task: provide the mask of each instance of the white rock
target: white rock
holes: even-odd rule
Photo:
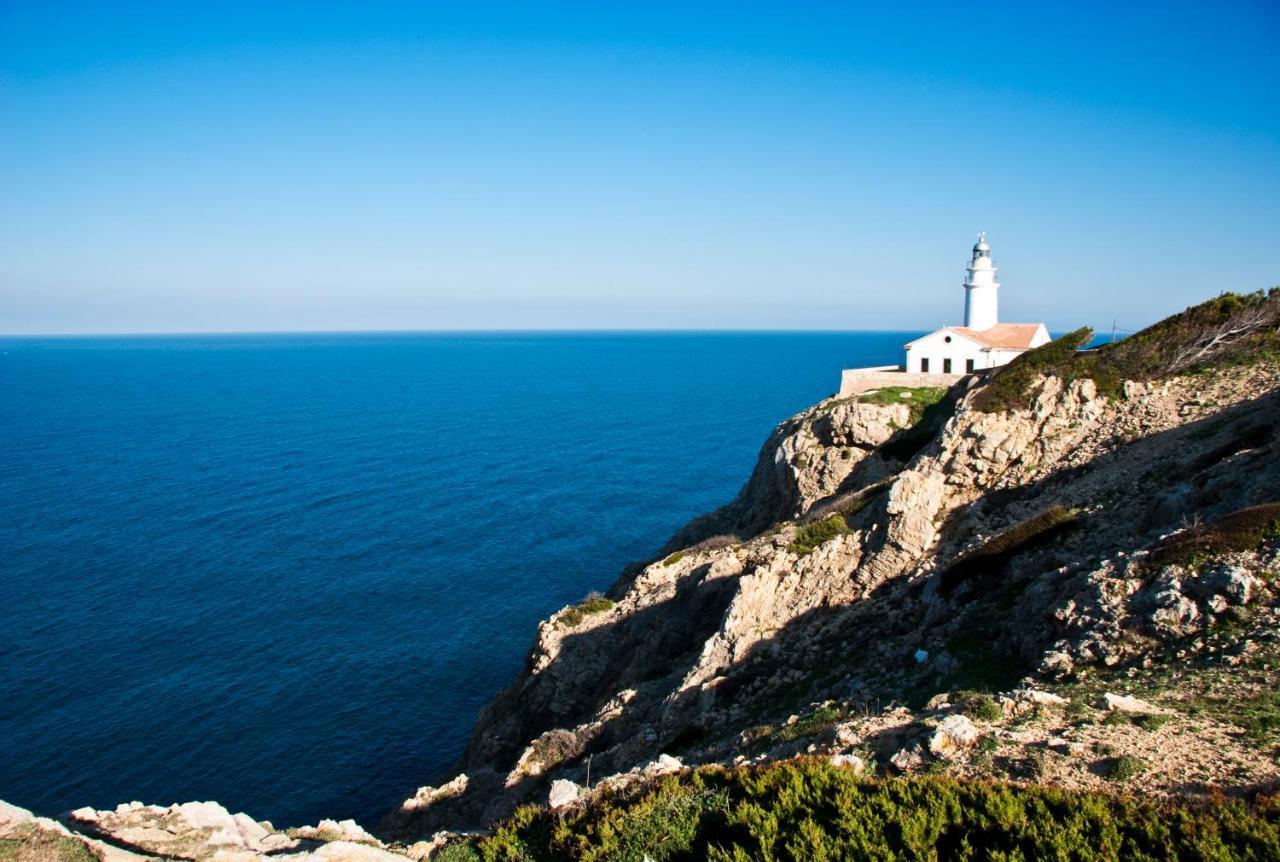
[[[833,754],[830,758],[830,762],[837,767],[849,768],[860,773],[865,772],[866,768],[866,763],[862,758],[854,754],[849,754]]]
[[[646,775],[660,775],[672,773],[683,769],[683,764],[679,759],[665,753],[659,755],[659,757],[645,766],[643,770]]]
[[[1048,706],[1064,706],[1068,703],[1067,699],[1052,693],[1034,689],[1025,689],[1017,692],[1017,697],[1037,705]]]
[[[980,736],[979,731],[965,715],[954,714],[947,717],[941,722],[930,737],[928,744],[929,750],[934,756],[945,759],[953,758],[974,745]]]
[[[890,764],[900,771],[905,772],[914,771],[924,766],[925,762],[924,750],[919,743],[915,743],[910,746],[900,750],[890,758]]]
[[[439,787],[424,786],[419,788],[413,796],[401,803],[400,810],[406,812],[429,807],[442,799],[462,794],[468,786],[468,777],[464,772]]]
[[[863,740],[863,734],[860,728],[860,725],[854,722],[845,722],[836,725],[834,729],[834,737],[835,743],[839,746],[847,748],[853,747],[860,744]]]
[[[548,799],[548,806],[553,810],[562,808],[577,802],[581,795],[581,787],[574,782],[564,779],[557,779],[552,782]]]
[[[1102,708],[1113,711],[1142,714],[1158,714],[1166,711],[1147,702],[1132,696],[1106,693],[1100,699],[1099,704]]]

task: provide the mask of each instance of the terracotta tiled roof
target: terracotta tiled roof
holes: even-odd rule
[[[977,331],[964,327],[950,327],[955,331],[989,347],[1011,349],[1028,349],[1041,324],[1002,323],[981,331]]]
[[[988,329],[979,331],[959,326],[949,326],[928,335],[932,335],[940,331],[951,331],[976,342],[987,348],[1006,349],[1029,349],[1036,333],[1042,324],[1005,323],[997,325]],[[905,347],[909,348],[927,336],[906,343]]]

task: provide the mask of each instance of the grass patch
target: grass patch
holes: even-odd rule
[[[1154,549],[1148,558],[1150,565],[1158,567],[1171,564],[1191,565],[1215,555],[1253,550],[1263,542],[1280,537],[1280,503],[1269,503],[1234,511],[1204,526],[1194,526],[1169,538]]]
[[[85,845],[79,841],[48,831],[30,826],[24,829],[20,826],[16,837],[0,839],[0,859],[4,862],[98,862],[97,856]]]
[[[945,592],[953,589],[962,582],[984,574],[998,574],[1015,555],[1047,543],[1074,527],[1081,517],[1080,511],[1055,505],[999,533],[977,548],[965,554],[940,573],[940,586]]]
[[[1138,726],[1150,732],[1155,732],[1173,720],[1173,716],[1165,713],[1152,713],[1148,714],[1141,714],[1134,717],[1133,722]]]
[[[588,616],[607,611],[615,605],[615,601],[594,592],[582,601],[570,607],[562,613],[557,620],[557,625],[572,628],[577,626]]]
[[[1262,859],[1280,858],[1280,814],[1274,806],[1251,808],[1240,802],[1173,803],[1125,796],[991,782],[965,782],[938,776],[879,780],[862,777],[818,759],[804,758],[759,768],[728,770],[709,768],[665,778],[640,790],[602,795],[583,808],[559,813],[526,806],[477,843],[483,858],[492,862],[578,860],[582,862],[708,860],[715,862],[892,859]]]
[[[908,407],[910,412],[908,427],[914,426],[922,419],[926,410],[943,399],[948,391],[946,387],[917,387],[889,386],[861,394],[857,398],[857,402],[884,405],[901,404]]]
[[[819,521],[803,525],[798,528],[794,538],[788,548],[790,552],[803,556],[807,555],[819,547],[837,536],[847,534],[851,532],[843,515],[836,514]]]
[[[1257,742],[1267,742],[1273,740],[1280,729],[1280,692],[1272,690],[1261,693],[1255,698],[1238,701],[1235,708],[1230,714],[1230,720],[1245,731],[1248,737]]]
[[[1106,766],[1106,776],[1108,780],[1119,782],[1134,778],[1146,771],[1146,763],[1138,757],[1127,755],[1116,758]]]

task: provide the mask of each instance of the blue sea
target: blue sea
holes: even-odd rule
[[[729,500],[749,474],[763,439],[779,421],[836,390],[841,367],[893,363],[912,333],[774,334],[451,334],[400,333],[0,339],[0,799],[50,814],[85,805],[213,799],[281,826],[349,816],[370,823],[418,786],[437,779],[461,751],[478,710],[519,672],[540,618],[613,582],[624,564],[649,557],[688,519]]]

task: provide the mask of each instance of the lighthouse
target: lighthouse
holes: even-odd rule
[[[978,332],[990,329],[998,324],[998,296],[999,284],[996,279],[996,272],[985,233],[981,233],[973,248],[971,260],[967,268],[967,276],[964,284],[965,294],[964,327]]]
[[[888,387],[951,386],[964,375],[1004,365],[1025,352],[1048,343],[1051,339],[1044,323],[1000,323],[998,313],[998,282],[989,244],[984,233],[979,235],[966,271],[964,321],[962,326],[947,326],[907,343],[904,365],[843,370],[839,397],[845,398],[873,389]]]

